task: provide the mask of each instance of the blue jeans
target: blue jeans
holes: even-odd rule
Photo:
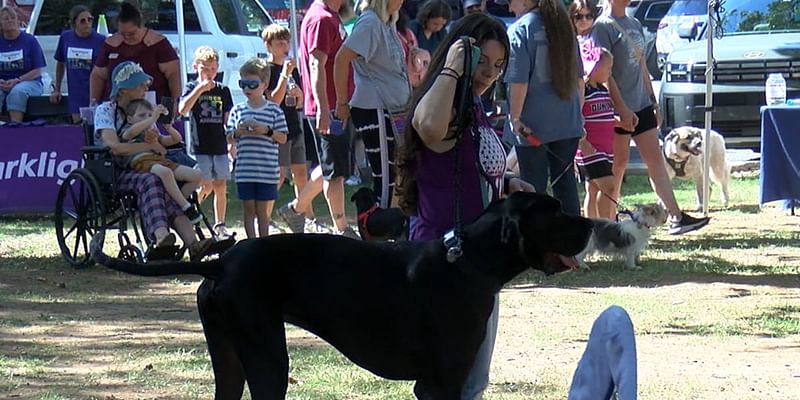
[[[537,192],[546,193],[548,180],[557,180],[552,187],[553,196],[561,201],[563,211],[568,214],[575,215],[580,215],[580,208],[577,189],[577,182],[573,170],[573,162],[578,146],[579,138],[573,138],[543,144],[537,148],[527,145],[515,145],[519,165],[521,178],[534,186]]]
[[[637,358],[633,326],[629,316],[625,310],[618,306],[611,306],[601,313],[593,324],[584,353],[575,371],[567,400],[610,400],[616,391],[619,400],[637,400]]]
[[[477,353],[472,367],[462,389],[461,400],[470,400],[481,399],[483,391],[488,387],[489,381],[489,373],[495,340],[497,334],[499,307],[499,294],[495,294],[494,307],[487,321],[486,328],[486,334]]]
[[[42,95],[43,91],[43,83],[37,80],[32,81],[22,81],[17,84],[8,92],[0,91],[0,106],[5,100],[6,104],[6,109],[9,111],[15,111],[25,113],[27,110],[27,101],[29,97]]]

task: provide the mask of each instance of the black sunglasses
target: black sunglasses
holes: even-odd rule
[[[258,80],[257,80],[240,79],[238,83],[240,88],[243,89],[247,88],[253,90],[258,88],[258,86],[262,83]]]
[[[78,19],[78,21],[76,22],[83,23],[93,23],[94,19],[93,17],[86,17],[88,18],[84,18]]]
[[[588,20],[590,21],[594,19],[594,16],[591,14],[587,14],[577,13],[572,15],[572,19],[576,21],[582,20],[583,19]]]

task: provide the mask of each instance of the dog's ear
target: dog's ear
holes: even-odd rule
[[[674,141],[678,136],[678,135],[677,131],[673,129],[673,130],[670,131],[664,139],[665,142]]]
[[[502,243],[507,243],[517,240],[521,234],[520,225],[522,219],[525,214],[533,208],[540,210],[558,211],[561,207],[561,203],[556,199],[547,195],[537,193],[515,192],[505,199],[503,204],[504,206],[501,223],[500,239]]]
[[[357,191],[351,195],[350,200],[351,202],[355,202],[357,197],[358,197],[360,189],[359,191]]]

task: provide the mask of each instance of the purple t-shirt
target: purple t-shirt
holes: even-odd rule
[[[42,49],[40,45],[35,37],[25,32],[21,32],[19,36],[13,40],[7,40],[0,34],[0,79],[6,80],[19,78],[22,75],[34,69],[46,67],[46,65]],[[35,79],[41,83],[41,76]]]
[[[85,38],[78,37],[72,29],[61,33],[54,56],[54,60],[65,63],[68,93],[68,108],[70,113],[78,113],[80,107],[85,107],[89,105],[89,77],[100,48],[104,42],[105,37],[93,31]]]
[[[492,200],[498,199],[503,191],[503,176],[505,168],[505,151],[498,137],[480,111],[479,102],[474,109],[478,118],[477,129],[469,129],[462,134],[458,147],[443,153],[437,153],[423,146],[418,154],[416,171],[417,181],[417,215],[410,229],[410,240],[429,240],[440,238],[449,230],[453,228],[454,171],[456,150],[460,152],[460,217],[462,225],[466,225],[475,221]]]

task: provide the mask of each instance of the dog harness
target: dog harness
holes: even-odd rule
[[[685,169],[688,159],[680,161],[677,161],[671,158],[666,158],[666,161],[675,172],[676,176],[681,177],[685,177],[686,175]]]
[[[357,215],[357,221],[360,232],[362,235],[362,239],[368,241],[372,241],[372,236],[369,231],[367,227],[367,222],[371,214],[372,214],[379,209],[378,205],[377,203],[372,205],[369,209]]]

